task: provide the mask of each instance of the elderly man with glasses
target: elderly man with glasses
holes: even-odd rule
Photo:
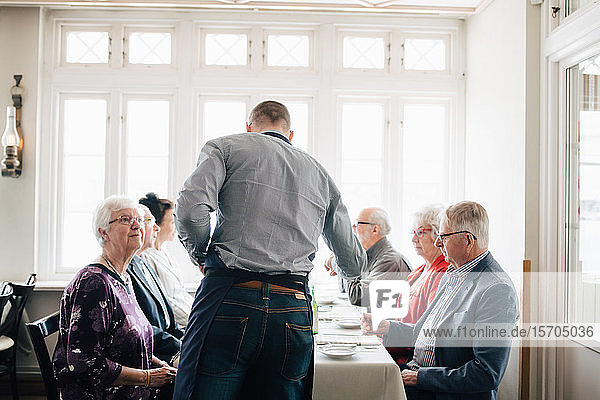
[[[403,255],[395,250],[387,237],[391,230],[390,218],[387,212],[380,208],[364,208],[353,223],[353,229],[367,255],[367,263],[360,276],[345,282],[350,302],[355,305],[369,306],[368,286],[371,281],[389,279],[387,280],[405,279],[411,271],[410,265]],[[326,262],[325,267],[334,276],[337,266],[331,256]]]
[[[414,346],[414,358],[403,366],[402,376],[408,399],[496,399],[498,387],[506,370],[509,357],[511,340],[510,335],[502,335],[499,331],[510,332],[518,318],[518,298],[512,282],[488,250],[488,218],[486,210],[476,202],[462,201],[449,207],[443,212],[436,246],[440,247],[445,258],[451,265],[440,283],[436,297],[428,309],[414,325],[383,320],[376,331],[385,335],[385,343],[397,347]],[[366,331],[372,331],[371,316],[365,313],[363,327]]]

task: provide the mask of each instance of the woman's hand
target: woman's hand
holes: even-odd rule
[[[325,261],[324,266],[327,272],[329,272],[330,276],[336,276],[337,274],[337,272],[333,269],[332,264],[334,258],[334,254],[332,253],[329,258]]]
[[[161,367],[148,370],[150,374],[150,378],[149,387],[161,387],[168,384],[172,383],[174,380],[178,369],[172,367],[166,366]]]
[[[415,386],[417,382],[417,378],[418,374],[417,371],[411,371],[413,370],[404,369],[401,374],[403,382],[405,386]]]
[[[377,330],[373,330],[372,323],[372,318],[371,314],[363,313],[361,320],[362,321],[361,326],[363,332],[371,334],[379,334],[386,335],[389,333],[390,323],[388,320],[382,320],[379,324]]]

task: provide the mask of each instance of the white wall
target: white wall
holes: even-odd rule
[[[10,87],[14,85],[13,74],[23,74],[22,85],[24,89],[22,115],[22,132],[24,139],[23,172],[19,179],[0,178],[0,280],[24,281],[28,274],[34,272],[35,224],[36,133],[37,104],[38,96],[38,63],[39,23],[40,9],[36,7],[0,7],[0,52],[3,56],[0,65],[0,130],[4,130],[6,115],[6,106],[13,104],[9,93]],[[39,318],[57,309],[60,292],[37,292],[26,309],[31,320]],[[19,352],[18,362],[21,371],[30,371],[37,369],[37,363],[33,355],[26,356]]]
[[[0,253],[2,257],[0,268],[0,280],[23,280],[34,269],[34,222],[35,182],[36,130],[38,71],[38,30],[39,8],[26,8],[0,7],[0,53],[2,57],[0,64],[0,129],[4,131],[6,115],[6,106],[13,104],[8,90],[15,84],[13,75],[22,73],[23,79],[21,83],[24,88],[22,115],[22,129],[24,140],[23,173],[19,179],[0,178]]]
[[[467,25],[466,114],[466,155],[465,198],[480,202],[487,209],[490,219],[490,249],[503,267],[509,271],[521,271],[523,253],[524,219],[525,113],[525,9],[523,0],[496,0],[481,13],[468,19]]]
[[[466,83],[466,125],[465,198],[479,202],[488,210],[490,221],[490,250],[502,267],[514,277],[517,291],[520,291],[519,280],[524,254],[525,182],[525,115],[526,4],[525,0],[495,0],[483,11],[467,20],[466,46],[467,52]],[[510,362],[499,392],[499,399],[517,399],[518,385],[518,352],[516,347],[512,350]]]

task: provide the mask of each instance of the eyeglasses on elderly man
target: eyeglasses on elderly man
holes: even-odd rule
[[[473,238],[475,240],[477,240],[477,238],[474,234],[470,232],[465,230],[460,230],[462,231],[458,231],[444,234],[438,234],[437,238],[440,242],[444,243],[444,239],[453,235],[464,233],[466,234],[470,234]]]

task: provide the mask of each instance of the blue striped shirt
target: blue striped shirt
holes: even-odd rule
[[[441,289],[441,294],[438,300],[432,306],[433,308],[423,324],[416,341],[415,346],[413,359],[407,364],[411,370],[415,370],[421,367],[428,367],[434,365],[435,348],[435,335],[425,335],[424,332],[438,329],[442,319],[446,314],[448,308],[454,298],[459,291],[463,283],[468,275],[474,268],[490,251],[486,251],[457,269],[452,264],[448,269],[446,275],[447,280],[445,284]]]

